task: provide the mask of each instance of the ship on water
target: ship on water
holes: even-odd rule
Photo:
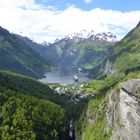
[[[75,74],[73,77],[74,82],[78,82],[78,76]]]

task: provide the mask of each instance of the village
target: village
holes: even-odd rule
[[[86,83],[82,82],[81,83],[77,81],[79,80],[77,78],[76,80],[73,84],[67,84],[69,85],[61,84],[50,84],[50,89],[51,87],[54,91],[54,94],[57,94],[61,96],[69,96],[74,103],[78,102],[85,99],[89,100],[89,99],[93,98],[96,94],[97,93],[87,90],[88,86]]]

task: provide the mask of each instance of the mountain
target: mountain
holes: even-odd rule
[[[84,111],[81,115],[79,120],[76,124],[76,136],[77,140],[120,140],[118,139],[127,140],[139,140],[140,136],[139,137],[140,119],[140,114],[138,113],[140,110],[140,103],[139,105],[140,99],[140,72],[138,71],[139,72],[134,72],[127,75],[126,77],[119,81],[117,83],[115,86],[111,85],[107,88],[100,90],[100,94],[89,101]],[[105,80],[103,86],[106,85],[107,81],[111,84],[110,78]],[[91,80],[89,83],[90,86],[94,85]],[[96,79],[95,82],[96,84]]]
[[[69,71],[74,71],[78,69],[78,68],[85,69],[90,69],[96,66],[102,62],[110,53],[114,44],[115,44],[117,39],[116,36],[109,32],[107,33],[101,33],[95,34],[92,30],[89,34],[86,30],[82,30],[80,33],[76,33],[69,35],[64,38],[60,40],[56,40],[56,42],[52,44],[41,44],[43,45],[38,44],[38,46],[31,44],[32,43],[29,44],[29,40],[21,39],[33,48],[45,59],[49,59],[48,58],[54,63],[60,67],[60,69],[62,69],[66,71],[71,70]]]
[[[117,140],[121,139],[128,140],[139,140],[140,116],[140,70],[139,72],[140,64],[140,22],[126,37],[116,44],[101,40],[92,40],[86,39],[77,43],[75,40],[66,38],[58,41],[53,44],[47,45],[52,47],[52,52],[53,58],[57,57],[60,62],[64,62],[62,66],[76,66],[75,63],[86,68],[87,60],[94,69],[89,70],[94,78],[99,78],[96,80],[80,83],[76,83],[69,85],[50,84],[51,89],[46,85],[34,79],[14,73],[0,70],[0,139],[19,139],[44,140],[48,139],[55,140],[65,140],[69,139],[78,140]],[[66,54],[70,54],[72,55],[71,59],[68,58]],[[32,46],[34,49],[34,43],[28,40]],[[48,47],[43,46],[44,51]],[[77,57],[81,61],[76,61]],[[74,52],[70,52],[71,48]],[[55,56],[53,54],[56,50]],[[95,64],[91,63],[95,61]],[[98,54],[97,56],[94,52]],[[18,36],[14,37],[14,39]],[[74,59],[72,59],[74,55]]]
[[[78,43],[79,41],[88,40],[92,40],[93,41],[98,40],[102,41],[115,42],[117,41],[117,36],[112,34],[111,32],[107,32],[107,33],[104,32],[100,33],[96,33],[92,30],[93,31],[89,32],[86,30],[82,30],[78,33],[75,33],[67,35],[66,38],[66,39],[70,39],[73,40]]]
[[[44,47],[43,44],[40,44],[27,37],[22,36],[17,34],[14,35],[19,38],[19,39],[25,43],[33,49],[40,54],[44,51]],[[46,59],[47,62],[49,62],[49,59]],[[45,44],[46,44],[46,43],[45,42]]]
[[[135,70],[139,70],[140,68],[140,23],[138,23],[138,25],[132,30],[120,41],[115,45],[113,50],[112,51],[111,55],[104,60],[103,63],[102,63],[95,68],[91,70],[91,75],[95,75],[93,76],[96,77],[106,75],[111,75],[119,73],[124,73],[126,74],[130,72]]]
[[[60,40],[56,39],[55,43],[45,44],[39,44],[26,37],[18,36],[19,39],[23,41],[36,51],[46,60],[51,60],[51,62],[59,66],[59,68],[63,70],[64,71],[69,71],[67,70],[74,71],[78,69],[78,68],[85,69],[90,69],[96,66],[102,62],[111,51],[113,46],[117,41],[117,37],[111,33],[110,32],[104,33],[106,32],[94,34],[94,31],[89,32],[85,30],[83,30],[80,32],[67,35],[66,37]]]
[[[45,60],[35,51],[25,43],[22,41],[16,36],[5,29],[1,27],[0,28],[0,69],[10,70],[11,71],[23,74],[37,78],[38,78],[44,75],[44,73],[50,69],[51,65]]]
[[[140,123],[140,113],[138,113],[140,110],[140,69],[140,21],[137,26],[126,35],[121,41],[117,42],[113,48],[112,53],[100,64],[95,68],[90,71],[93,78],[97,78],[98,80],[91,81],[86,83],[86,88],[94,93],[94,98],[89,101],[86,107],[80,117],[77,123],[76,128],[76,136],[77,140],[98,140],[96,139],[105,140],[117,140],[122,139],[133,140],[138,140],[140,137],[139,133]],[[99,85],[95,86],[97,82]],[[98,86],[98,92],[96,91]]]

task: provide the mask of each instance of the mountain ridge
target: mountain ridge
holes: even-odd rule
[[[85,68],[94,67],[99,63],[109,54],[112,49],[113,46],[116,42],[116,36],[109,32],[107,33],[101,33],[95,34],[92,30],[91,33],[90,33],[83,29],[81,33],[77,33],[73,35],[66,36],[65,38],[58,40],[55,41],[55,43],[49,44],[48,43],[40,44],[35,43],[29,39],[25,37],[19,36],[18,37],[36,51],[45,59],[48,60],[49,58],[52,62],[53,63],[57,65],[65,71],[70,70],[75,70],[79,68],[79,67],[85,69]]]
[[[1,27],[0,28],[0,68],[4,70],[9,70],[15,72],[16,72],[30,76],[32,76],[36,78],[40,77],[44,75],[45,71],[49,70],[51,65],[45,60],[35,51],[25,43],[17,38],[14,34],[12,34],[7,30]]]
[[[75,38],[80,39],[83,41],[84,40],[93,40],[91,41],[98,40],[112,42],[117,42],[117,36],[113,34],[110,32],[105,32],[95,33],[92,29],[89,33],[87,30],[82,30],[79,32],[70,34],[65,37],[65,39],[69,39],[74,40]]]

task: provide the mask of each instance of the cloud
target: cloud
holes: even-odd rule
[[[55,40],[57,38],[62,38],[69,34],[69,33],[78,32],[83,29],[85,29],[88,31],[93,30],[96,32],[106,32],[110,31],[115,34],[120,38],[121,38],[129,31],[136,26],[136,25],[139,21],[140,13],[140,11],[121,12],[117,11],[100,9],[101,8],[96,8],[89,11],[85,11],[78,8],[74,6],[70,6],[66,9],[62,11],[60,11],[51,6],[45,7],[42,5],[36,4],[34,0],[18,0],[21,2],[17,3],[17,0],[0,0],[1,4],[0,5],[0,26],[4,27],[12,32],[19,34],[22,32],[22,36],[27,36],[38,42],[42,42],[44,41],[51,42]]]
[[[92,0],[84,0],[85,3],[88,4],[92,2]]]
[[[27,8],[28,6],[28,8],[32,6],[33,8],[35,5],[38,6],[35,4],[35,0],[18,0],[18,3],[17,0],[0,0],[0,4],[1,2],[0,7],[5,8],[15,8],[22,7],[22,6]]]

